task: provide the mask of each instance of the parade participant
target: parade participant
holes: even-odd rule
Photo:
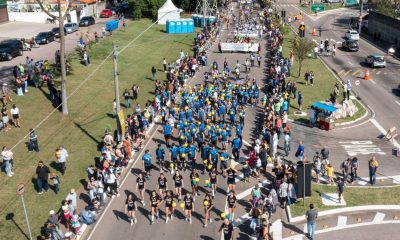
[[[200,147],[201,157],[204,164],[204,168],[202,170],[202,174],[204,174],[205,170],[206,170],[209,163],[209,154],[210,148],[207,143],[203,142],[201,148]]]
[[[164,135],[166,146],[168,147],[170,146],[169,142],[171,138],[172,132],[172,128],[170,124],[165,124],[163,128],[164,128]]]
[[[156,150],[156,157],[159,164],[160,170],[160,172],[167,171],[165,167],[165,152],[164,148],[161,147],[161,144],[158,144],[158,146]]]
[[[195,197],[196,196],[200,195],[198,188],[198,184],[200,180],[199,177],[199,175],[193,167],[191,174],[190,172],[190,176],[192,191],[192,195],[194,199]]]
[[[214,205],[212,197],[208,194],[206,194],[204,199],[203,202],[205,215],[204,216],[204,227],[207,227],[207,222],[210,221],[208,222],[212,223],[212,219],[210,215],[210,213]]]
[[[182,193],[183,181],[182,181],[183,179],[182,174],[181,176],[178,170],[177,170],[173,177],[175,189],[175,194],[178,199],[179,202],[181,199]]]
[[[212,145],[210,150],[209,161],[212,164],[214,168],[217,168],[218,160],[218,151],[215,147],[215,145]]]
[[[229,194],[227,198],[228,212],[230,218],[229,220],[233,221],[234,217],[234,212],[236,208],[237,202],[236,195],[235,197],[235,193],[232,189],[231,191],[230,189]]]
[[[170,190],[166,192],[166,196],[164,197],[165,205],[166,223],[168,223],[169,219],[172,220],[173,220],[174,214],[174,209],[176,206],[176,202],[175,204],[172,190]]]
[[[209,181],[211,185],[212,196],[215,196],[216,191],[218,182],[218,174],[216,169],[214,167],[211,172],[210,170],[209,177]]]
[[[145,152],[145,153],[142,158],[142,162],[144,170],[146,174],[146,178],[150,179],[148,178],[152,175],[150,175],[150,172],[152,168],[152,162],[151,164],[152,157],[150,153],[149,154],[150,150],[148,148]]]
[[[171,170],[171,174],[173,174],[175,168],[176,171],[177,169],[178,153],[178,147],[174,144],[176,143],[172,143],[172,146],[169,148],[170,152],[170,160],[174,167],[174,169],[172,166]]]
[[[196,165],[196,152],[197,148],[192,142],[188,148],[188,156],[189,162],[191,169],[191,170],[195,169]]]
[[[161,203],[162,199],[160,197],[156,192],[154,189],[151,193],[150,199],[151,213],[151,224],[155,223],[154,222],[154,217],[159,218],[159,213],[158,208]]]
[[[228,169],[228,165],[229,155],[226,149],[224,151],[220,153],[220,167],[221,173],[224,178],[226,177],[226,170]]]
[[[232,140],[232,155],[234,156],[234,160],[238,162],[239,160],[240,155],[241,141],[238,135]]]
[[[137,210],[137,205],[135,200],[134,199],[132,194],[129,194],[126,200],[125,205],[125,212],[128,216],[128,218],[130,221],[131,227],[135,222],[136,224],[137,220],[135,216],[135,210]]]
[[[140,200],[143,206],[145,206],[144,195],[145,190],[146,186],[146,181],[142,173],[141,172],[136,180],[136,190],[139,194],[140,196]]]
[[[236,185],[236,171],[232,166],[226,171],[227,175],[227,179],[228,187],[229,191],[235,191]]]
[[[183,200],[185,204],[184,210],[185,210],[185,219],[187,222],[188,220],[191,225],[192,221],[192,212],[194,209],[194,200],[190,194],[189,191],[184,198],[183,199]]]
[[[161,174],[160,172],[160,175],[158,179],[158,183],[159,193],[161,197],[165,197],[167,189],[167,180],[162,172]]]
[[[222,232],[224,238],[222,239],[227,240],[233,240],[233,226],[229,219],[225,218],[224,221],[221,226],[218,232]]]

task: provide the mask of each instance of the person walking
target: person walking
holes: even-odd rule
[[[298,98],[297,99],[300,112],[302,109],[303,98],[302,93],[300,90],[298,93]]]
[[[31,152],[34,150],[37,152],[39,152],[38,137],[34,129],[30,128],[32,129],[29,129],[29,136],[28,151]]]
[[[314,240],[314,236],[316,225],[316,220],[318,216],[317,210],[315,209],[314,208],[314,204],[310,204],[309,208],[310,208],[306,213],[305,215],[307,220],[307,237],[308,237],[312,240]]]
[[[137,205],[135,199],[134,199],[132,194],[130,193],[127,198],[125,202],[125,212],[127,215],[131,225],[132,227],[133,223],[136,223],[137,221],[137,220],[135,216],[135,212],[137,209]]]
[[[344,187],[345,185],[343,179],[340,177],[339,176],[337,183],[338,198],[338,202],[341,203],[341,197],[344,191]]]
[[[150,175],[150,173],[152,166],[152,162],[151,164],[152,157],[150,153],[148,152],[151,152],[147,149],[145,152],[145,153],[142,158],[143,162],[143,167],[146,174],[146,178],[149,179]]]
[[[60,171],[63,176],[65,174],[66,166],[66,162],[69,155],[68,156],[68,152],[62,145],[58,148],[56,149],[56,153],[55,153],[58,164],[59,171]]]
[[[376,172],[379,165],[378,161],[377,161],[375,156],[374,156],[369,160],[368,164],[369,168],[369,173],[371,187],[373,185],[375,185],[376,181]]]
[[[48,182],[50,170],[49,169],[46,165],[44,165],[43,161],[39,161],[38,165],[36,169],[37,179],[37,190],[38,194],[42,194],[43,193],[42,189],[44,189],[46,193],[47,192],[49,188]]]
[[[167,72],[167,68],[168,64],[167,63],[166,58],[163,58],[163,61],[162,61],[164,72]]]
[[[124,104],[125,108],[130,108],[131,106],[132,99],[130,94],[128,90],[126,88],[123,93],[124,100],[125,102]]]
[[[6,146],[3,146],[1,154],[3,161],[3,166],[5,167],[5,171],[8,177],[12,177],[14,174],[14,172],[12,172],[12,166],[13,156],[13,152],[9,150],[8,150]]]
[[[303,161],[304,157],[304,154],[305,148],[302,141],[301,142],[300,140],[299,145],[295,154],[295,157],[298,158],[299,161]]]
[[[6,132],[7,130],[8,132],[9,126],[9,119],[8,112],[9,112],[6,104],[3,103],[3,106],[1,112],[3,124],[3,126]]]
[[[151,70],[152,76],[152,80],[155,81],[156,79],[156,74],[157,70],[156,70],[155,66],[152,66]]]

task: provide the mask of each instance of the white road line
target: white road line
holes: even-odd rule
[[[307,228],[307,224],[304,224],[303,227],[303,233],[308,233]]]
[[[271,227],[270,230],[272,233],[273,240],[274,239],[282,239],[282,223],[280,219],[278,221],[277,219],[274,223],[273,222]]]
[[[384,218],[385,218],[385,214],[378,212],[377,212],[372,222],[374,223],[378,223],[383,222]]]
[[[369,120],[372,122],[370,123],[373,123],[380,132],[384,135],[386,135],[387,131],[373,118]],[[400,144],[394,139],[390,140],[390,141],[396,148],[400,148]]]
[[[351,62],[348,62],[350,66],[354,66],[355,65]]]
[[[346,225],[342,227],[338,227],[338,226],[330,228],[318,230],[315,233],[316,235],[334,231],[342,230],[346,229],[357,228],[367,226],[385,224],[400,224],[400,220],[392,220],[388,221],[384,221],[377,223],[371,222],[367,222],[354,224]],[[285,238],[282,240],[292,240],[296,238],[294,237],[300,236],[304,236],[300,234],[298,234],[298,235]]]
[[[374,80],[370,79],[369,82],[370,80],[373,84],[377,84]]]
[[[251,144],[245,140],[243,139],[242,141],[245,145],[250,146],[251,146]]]
[[[399,105],[400,107],[400,102],[396,100],[395,99],[395,103]]]
[[[345,226],[347,223],[347,216],[340,216],[339,215],[338,220],[337,226],[340,227]]]

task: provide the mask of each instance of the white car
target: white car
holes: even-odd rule
[[[354,40],[358,41],[360,39],[359,34],[357,31],[353,30],[348,30],[345,34],[345,38],[349,40]]]

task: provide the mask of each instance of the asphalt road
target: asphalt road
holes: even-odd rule
[[[322,57],[323,61],[335,72],[339,75],[342,81],[351,80],[354,94],[372,110],[373,120],[356,123],[351,126],[339,127],[332,131],[327,132],[302,129],[301,131],[310,133],[307,137],[308,147],[316,151],[309,151],[312,157],[323,145],[327,145],[331,152],[331,161],[335,169],[339,169],[340,163],[347,157],[357,156],[360,161],[360,176],[368,176],[367,161],[375,154],[381,163],[379,171],[381,175],[388,176],[399,175],[400,162],[398,157],[392,155],[392,149],[397,146],[381,139],[382,132],[395,125],[400,130],[400,109],[399,98],[393,90],[398,86],[400,73],[400,62],[392,57],[386,57],[387,67],[383,69],[370,69],[364,65],[363,61],[367,55],[374,53],[385,54],[379,49],[362,39],[360,39],[360,51],[348,53],[338,49],[335,57]],[[341,42],[348,27],[349,18],[358,14],[357,9],[337,9],[318,14],[318,16],[310,16],[303,13],[303,20],[306,26],[306,37],[319,42],[327,38],[331,41]],[[278,13],[282,9],[286,10],[286,16],[292,16],[300,11],[296,6],[299,2],[292,0],[280,0],[276,2]],[[321,38],[312,36],[311,33],[314,26],[317,30],[320,25],[323,29]],[[370,70],[372,80],[368,81],[361,79],[366,68]],[[291,25],[297,28],[301,22],[297,21]],[[355,80],[360,80],[360,85],[356,86]],[[337,47],[342,45],[337,42]]]

